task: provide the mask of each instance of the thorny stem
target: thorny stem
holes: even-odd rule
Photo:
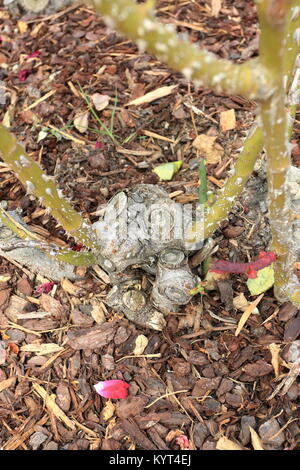
[[[229,212],[233,205],[235,200],[242,192],[249,177],[253,171],[256,160],[263,147],[263,137],[261,128],[256,126],[249,134],[244,143],[243,148],[235,165],[233,170],[233,174],[229,177],[224,188],[218,191],[218,196],[216,201],[210,209],[205,218],[204,235],[205,239],[211,236],[215,230],[219,227],[220,223],[228,216]]]
[[[287,78],[284,78],[286,91],[290,90],[295,70],[300,64],[295,60],[300,58],[300,0],[294,0],[290,9],[288,23],[286,33],[286,40],[284,56],[284,76]]]
[[[255,125],[249,133],[244,142],[243,148],[233,169],[233,173],[228,179],[224,187],[218,191],[217,199],[209,210],[205,217],[204,236],[205,239],[211,236],[225,218],[227,218],[230,211],[233,206],[236,199],[242,192],[254,168],[257,159],[263,149],[263,135],[261,127]],[[290,106],[290,115],[289,138],[292,132],[294,119],[296,111],[296,106]]]
[[[263,123],[264,144],[267,156],[268,191],[270,223],[272,232],[272,249],[277,253],[277,260],[274,265],[275,283],[275,294],[280,301],[291,300],[300,307],[300,286],[297,278],[293,272],[293,263],[295,259],[296,247],[293,246],[292,219],[290,195],[287,185],[288,171],[290,164],[290,155],[288,133],[288,115],[285,108],[286,96],[284,82],[285,61],[284,56],[287,31],[287,20],[291,2],[286,0],[259,0],[258,9],[261,27],[260,50],[260,59],[262,64],[269,69],[274,78],[275,90],[272,96],[265,101],[261,103],[261,112]]]
[[[43,205],[51,210],[53,216],[71,236],[75,238],[89,248],[99,248],[96,242],[96,237],[90,224],[85,221],[59,193],[52,179],[45,174],[36,162],[27,155],[23,147],[17,143],[16,139],[4,126],[0,124],[0,153],[3,159],[9,166],[20,180],[26,187],[28,192],[32,193],[39,198]]]
[[[267,71],[256,59],[248,61],[240,65],[234,64],[227,60],[221,59],[209,52],[201,50],[189,42],[179,38],[172,25],[163,25],[155,19],[153,8],[154,1],[150,0],[143,4],[138,4],[133,0],[94,0],[86,2],[92,4],[97,12],[103,15],[108,26],[117,29],[136,42],[141,51],[148,50],[171,68],[184,74],[187,79],[193,80],[201,86],[210,87],[229,94],[240,94],[251,99],[265,100],[272,92],[272,77]]]
[[[235,65],[199,49],[187,42],[179,39],[172,27],[163,25],[156,21],[152,9],[154,1],[150,0],[143,4],[138,5],[132,0],[93,0],[94,8],[104,15],[109,26],[114,26],[137,42],[140,50],[147,49],[171,67],[199,84],[229,93],[240,94],[260,102],[263,122],[263,132],[259,127],[247,138],[234,170],[219,198],[209,212],[205,226],[205,238],[212,234],[222,220],[227,216],[235,197],[239,195],[253,169],[256,159],[262,148],[264,139],[268,158],[269,194],[269,203],[273,240],[273,248],[279,257],[275,267],[275,280],[277,296],[282,300],[291,300],[300,306],[300,288],[292,271],[293,249],[288,249],[292,236],[290,202],[286,185],[289,162],[288,130],[287,113],[285,109],[286,92],[290,87],[295,60],[298,53],[300,38],[300,0],[257,0],[261,26],[260,59],[249,61],[241,65]],[[28,186],[28,190],[43,199],[44,204],[52,209],[53,214],[66,230],[87,246],[98,251],[93,231],[66,201],[60,199],[54,184],[42,172],[38,165],[27,156],[23,149],[3,126],[0,126],[0,152],[22,182]],[[41,188],[41,178],[48,183]],[[64,253],[65,258],[67,262],[68,253]],[[295,113],[295,105],[291,110]]]
[[[263,136],[262,129],[256,126],[255,130],[252,129],[245,140],[243,148],[234,167],[233,173],[228,179],[224,187],[218,193],[217,199],[209,211],[205,218],[204,238],[210,237],[220,224],[228,215],[234,203],[234,200],[241,194],[248,179],[253,171],[256,160],[263,149]],[[291,20],[288,25],[287,41],[285,45],[284,60],[284,64],[286,91],[290,88],[294,72],[294,64],[300,48],[295,47],[295,39],[299,38],[295,33],[300,27],[300,15],[296,16],[295,12],[300,11],[300,0],[294,2],[295,5],[291,8],[290,15]],[[289,139],[291,136],[296,110],[296,106],[292,101],[290,104],[290,113],[291,117],[289,125]],[[294,98],[297,97],[297,90],[293,90]]]
[[[54,245],[50,245],[46,242],[41,237],[27,229],[26,225],[21,224],[10,213],[5,211],[1,202],[0,207],[0,225],[3,224],[14,234],[25,242],[25,245],[32,247],[36,246],[39,250],[44,252],[49,258],[55,258],[57,261],[77,266],[90,266],[96,263],[96,257],[93,253],[85,251],[79,253],[69,248],[65,248],[61,249],[60,247]]]

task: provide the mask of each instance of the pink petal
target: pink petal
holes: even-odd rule
[[[41,284],[36,288],[35,293],[36,295],[40,295],[44,293],[47,294],[50,292],[55,284],[54,282],[50,282]]]
[[[28,58],[32,58],[39,57],[41,53],[42,52],[38,50],[36,51],[35,51],[29,55],[28,54]]]
[[[104,145],[101,141],[97,141],[95,144],[95,148],[98,149],[100,149],[104,147]]]
[[[18,76],[19,80],[21,81],[25,81],[28,76],[30,73],[30,71],[28,70],[24,70],[26,69],[19,71]]]
[[[97,393],[105,398],[120,399],[126,398],[128,396],[128,392],[129,384],[121,380],[109,380],[105,381],[101,381],[94,385],[94,387]]]
[[[190,442],[186,436],[185,435],[181,435],[176,438],[176,444],[179,445],[181,451],[182,450],[193,450],[193,448]]]

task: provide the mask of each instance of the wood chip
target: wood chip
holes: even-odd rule
[[[105,284],[109,284],[110,283],[110,279],[108,274],[104,271],[97,265],[94,265],[92,268],[93,270],[97,275]]]
[[[28,301],[16,295],[12,295],[9,301],[8,307],[6,308],[4,312],[7,317],[10,320],[14,322],[18,322],[20,313],[23,311],[28,304]]]
[[[0,393],[13,385],[15,385],[14,384],[16,380],[16,376],[13,376],[1,381],[0,384]]]
[[[95,322],[99,325],[103,324],[106,320],[105,314],[106,310],[104,305],[103,302],[99,301],[94,301],[93,300],[92,305],[91,315]]]
[[[222,6],[222,0],[211,0],[211,16],[216,17],[218,17]]]
[[[143,104],[149,103],[156,100],[166,96],[170,95],[173,91],[179,85],[173,85],[169,86],[166,86],[162,87],[150,92],[139,98],[133,100],[126,104],[125,106],[137,106]]]
[[[75,430],[76,426],[74,422],[69,419],[65,414],[58,406],[55,402],[55,400],[48,394],[44,388],[36,383],[33,384],[33,389],[44,401],[47,408],[55,415],[57,419],[63,422],[69,429],[74,430]]]
[[[54,94],[56,93],[56,90],[51,90],[43,96],[41,97],[25,109],[24,111],[28,111],[28,110],[32,109],[37,106],[42,102],[46,100]]]
[[[31,312],[23,314],[22,313],[18,314],[18,320],[26,320],[37,319],[41,319],[46,317],[50,317],[51,315],[49,312],[39,311],[35,312]]]
[[[20,34],[24,34],[27,30],[28,28],[28,24],[25,22],[20,20],[16,22],[18,23],[17,24]]]
[[[43,426],[49,419],[46,413],[37,423],[36,417],[30,416],[26,419],[16,431],[14,431],[14,435],[4,444],[3,449],[6,450],[16,450],[26,440],[34,433],[36,429],[35,426]]]
[[[67,83],[69,87],[72,92],[76,97],[80,98],[81,96],[79,92],[76,88],[74,84],[70,81],[67,82]]]
[[[143,134],[150,137],[172,143],[175,143],[176,141],[167,137],[163,136],[151,131],[145,130],[144,129]]]
[[[153,151],[142,150],[126,149],[121,147],[117,147],[116,150],[118,152],[122,154],[128,155],[141,156],[149,156],[153,154]],[[134,161],[133,163],[135,163]]]
[[[121,421],[121,426],[138,445],[146,450],[157,450],[157,448],[150,440],[139,428],[136,423],[133,419],[125,419]]]
[[[39,345],[37,344],[27,344],[23,346],[21,346],[20,350],[24,352],[34,352],[38,355],[46,355],[59,352],[63,350],[64,348],[57,345],[58,344],[52,343],[44,343]]]
[[[117,325],[112,323],[107,322],[101,325],[91,328],[85,330],[73,331],[69,331],[68,335],[69,338],[68,343],[70,347],[76,350],[83,349],[93,349],[102,347],[108,344],[113,338],[117,328]]]
[[[64,290],[65,291],[71,295],[77,296],[83,293],[83,289],[73,284],[72,282],[65,278],[64,277],[61,281],[61,285]]]

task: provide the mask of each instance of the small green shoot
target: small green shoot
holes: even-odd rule
[[[111,122],[110,125],[110,129],[105,125],[99,117],[92,105],[90,100],[89,98],[84,91],[79,82],[77,82],[78,85],[80,89],[81,93],[82,96],[87,105],[87,106],[91,113],[104,131],[105,134],[108,135],[112,142],[116,145],[118,145],[118,143],[112,131],[113,124],[113,120],[115,113],[115,103],[114,105]]]
[[[200,159],[199,166],[199,187],[198,191],[199,197],[199,203],[204,205],[205,209],[207,209],[208,197],[207,178],[205,161],[204,159]]]

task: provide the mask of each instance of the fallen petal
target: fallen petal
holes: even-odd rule
[[[38,50],[33,52],[29,55],[28,54],[28,58],[32,58],[39,57],[41,53],[42,52]]]
[[[44,283],[39,285],[36,289],[35,291],[35,295],[48,294],[52,289],[55,284],[54,282],[47,282],[49,283]]]
[[[127,397],[128,396],[128,392],[129,384],[121,380],[109,380],[105,381],[101,381],[94,385],[94,387],[97,393],[102,396],[106,398],[117,399],[122,399]]]
[[[104,145],[101,141],[97,141],[95,144],[95,148],[97,149],[101,149],[105,146]]]
[[[19,70],[18,77],[20,81],[25,81],[28,76],[30,73],[30,71],[25,69],[20,71]]]
[[[181,435],[176,438],[176,444],[180,446],[180,450],[193,450],[193,449],[192,445],[188,439],[185,435]]]

